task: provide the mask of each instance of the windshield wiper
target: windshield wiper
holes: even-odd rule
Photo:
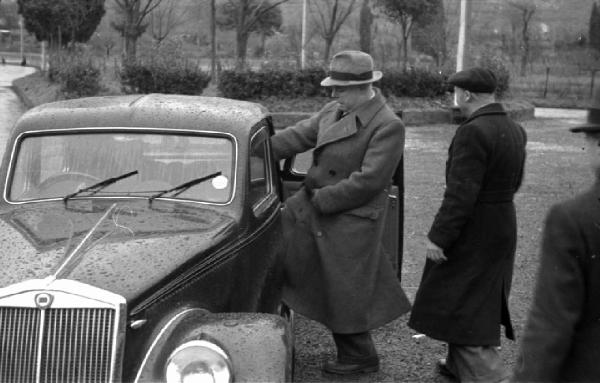
[[[122,179],[130,177],[139,173],[135,170],[130,172],[129,172],[119,176],[109,178],[87,187],[80,189],[75,192],[68,195],[63,198],[63,201],[66,203],[67,200],[76,196],[84,192],[92,191],[89,195],[94,195],[95,194],[104,188]]]
[[[150,203],[155,199],[164,195],[172,192],[177,191],[177,193],[173,194],[172,197],[175,197],[182,193],[186,190],[195,185],[199,184],[208,180],[217,177],[223,173],[220,171],[208,175],[203,177],[198,178],[191,180],[167,190],[161,191],[149,197],[149,201]]]

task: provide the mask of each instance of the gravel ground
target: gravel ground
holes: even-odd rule
[[[586,166],[581,137],[568,132],[567,128],[577,123],[576,119],[562,119],[554,118],[529,121],[523,124],[529,137],[525,180],[516,198],[519,236],[512,292],[510,302],[513,321],[517,335],[522,331],[530,302],[537,264],[538,244],[544,217],[550,206],[579,192],[592,182],[592,176]],[[424,263],[424,237],[440,204],[444,186],[444,170],[447,149],[456,126],[438,125],[407,128],[407,138],[405,152],[405,222],[404,257],[402,285],[412,301],[418,286]],[[342,381],[371,382],[448,382],[434,372],[434,361],[445,355],[445,345],[428,338],[413,339],[415,332],[407,327],[408,314],[373,332],[381,360],[380,372],[357,377],[346,378]],[[320,369],[321,362],[334,357],[335,348],[329,333],[318,323],[299,317],[296,328],[296,369],[295,380],[299,382],[314,382],[335,381],[332,377],[322,375]],[[56,84],[49,84],[36,74],[18,80],[29,98],[36,104],[56,99],[58,90]],[[447,99],[436,100],[422,99],[397,99],[389,101],[402,109],[440,107],[447,104]],[[315,111],[315,105],[323,105],[327,100],[311,100],[296,100],[283,103],[291,110]],[[502,354],[509,368],[514,362],[518,345],[513,342],[503,339]],[[261,100],[270,110],[285,111],[280,100]]]
[[[570,197],[586,188],[592,181],[591,172],[587,169],[582,147],[582,137],[568,132],[568,128],[578,121],[566,119],[537,119],[522,123],[528,134],[528,153],[525,178],[521,189],[516,198],[519,237],[510,306],[517,337],[522,331],[530,302],[538,261],[538,248],[543,221],[548,208],[554,203]],[[381,360],[381,367],[378,373],[342,379],[322,375],[320,369],[321,362],[335,356],[335,347],[327,330],[319,324],[302,317],[298,318],[296,329],[296,365],[295,380],[299,382],[346,381],[369,382],[448,382],[434,372],[434,362],[445,355],[445,344],[428,338],[413,339],[415,332],[407,327],[408,314],[373,332]],[[444,185],[444,170],[447,148],[455,130],[455,126],[440,125],[408,128],[405,152],[405,241],[402,285],[412,301],[418,286],[424,263],[424,237],[440,204]],[[518,344],[503,338],[502,354],[507,366],[511,368],[516,357]]]

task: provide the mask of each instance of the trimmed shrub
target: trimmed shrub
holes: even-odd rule
[[[445,94],[447,90],[445,85],[446,77],[439,73],[431,72],[421,69],[410,69],[405,71],[386,71],[381,81],[377,84],[381,89],[383,94],[387,96],[392,95],[399,97],[437,97]]]
[[[72,65],[69,70],[61,73],[62,91],[69,97],[73,96],[77,97],[81,97],[97,95],[101,88],[100,83],[100,70],[94,66],[91,62],[85,63],[78,62]]]
[[[507,92],[509,88],[510,78],[510,73],[500,58],[496,57],[497,56],[483,55],[479,61],[479,65],[489,69],[495,74],[497,82],[497,87],[495,91],[496,97],[501,98]]]
[[[73,98],[91,96],[97,95],[101,89],[100,81],[101,73],[100,69],[96,67],[92,61],[88,59],[82,59],[81,56],[72,54],[65,54],[52,57],[48,74],[49,79],[60,84],[61,90],[64,94],[66,98]]]
[[[180,64],[157,61],[153,61],[148,63],[138,63],[125,65],[120,73],[121,82],[122,88],[125,93],[162,93],[196,95],[201,94],[210,82],[210,75],[204,72],[198,68]]]

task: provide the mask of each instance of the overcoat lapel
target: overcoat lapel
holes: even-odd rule
[[[326,116],[320,120],[317,141],[315,150],[327,144],[338,141],[356,134],[360,126],[367,126],[378,112],[383,108],[385,102],[379,90],[375,90],[377,95],[341,119],[336,121],[337,115],[337,111],[333,110]]]
[[[351,113],[338,121],[334,121],[336,113],[331,113],[330,115],[320,121],[320,127],[317,138],[317,143],[314,149],[317,149],[325,145],[345,138],[353,135],[357,132],[356,117],[354,113]]]

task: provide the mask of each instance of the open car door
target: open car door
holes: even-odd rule
[[[388,198],[388,208],[384,230],[383,245],[385,250],[390,255],[390,259],[399,279],[401,278],[402,257],[403,215],[403,193],[395,184],[390,187]],[[312,150],[310,150],[283,161],[282,165],[281,177],[283,189],[283,196],[284,200],[299,190],[302,186],[305,177],[312,163]],[[402,160],[394,177],[395,179],[399,177],[403,178],[403,162]]]

